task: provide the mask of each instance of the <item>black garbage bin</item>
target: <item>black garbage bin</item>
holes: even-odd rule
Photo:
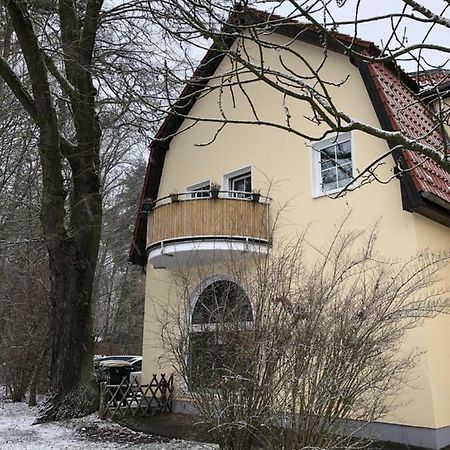
[[[132,370],[132,367],[130,363],[125,361],[113,361],[115,362],[110,362],[106,365],[107,371],[109,378],[109,384],[114,385],[118,385],[122,383],[128,383],[130,378],[130,374]]]

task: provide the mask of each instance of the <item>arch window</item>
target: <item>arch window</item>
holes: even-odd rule
[[[253,318],[252,306],[248,297],[242,287],[230,280],[221,279],[210,282],[200,293],[195,304],[191,315],[189,335],[189,354],[190,384],[194,387],[207,386],[215,387],[225,376],[243,375],[243,370],[248,370],[246,362],[245,343],[251,333]]]

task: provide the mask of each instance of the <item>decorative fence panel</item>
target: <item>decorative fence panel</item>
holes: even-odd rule
[[[111,418],[123,418],[127,416],[144,416],[170,412],[172,411],[173,389],[173,375],[166,379],[165,373],[158,378],[155,374],[149,384],[141,385],[135,379],[131,384],[125,377],[119,385],[110,385],[105,382],[100,384],[100,402],[99,415],[103,418],[108,416]]]

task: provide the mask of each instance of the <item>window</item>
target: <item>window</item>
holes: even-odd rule
[[[252,189],[252,183],[251,168],[247,167],[242,169],[235,171],[224,176],[225,185],[230,192],[230,196],[237,198],[250,198]]]
[[[209,180],[187,187],[186,191],[191,192],[190,197],[193,198],[197,198],[210,197],[210,182]]]
[[[337,136],[318,142],[312,143],[313,155],[313,196],[320,196],[327,193],[333,193],[347,186],[354,178],[353,173],[352,142],[350,133],[341,133]]]
[[[216,279],[208,284],[203,289],[198,297],[191,315],[189,335],[189,379],[192,387],[219,387],[223,377],[232,374],[239,374],[244,375],[248,369],[249,365],[242,347],[248,339],[248,334],[252,332],[249,326],[253,321],[253,313],[251,304],[245,292],[239,285],[232,281],[224,279]]]

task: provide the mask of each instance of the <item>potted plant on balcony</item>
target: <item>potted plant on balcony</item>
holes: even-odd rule
[[[155,204],[155,202],[150,198],[146,198],[143,200],[141,212],[143,214],[147,214],[154,208]]]
[[[253,190],[251,194],[251,200],[254,202],[259,202],[260,200],[261,194],[259,190]]]
[[[216,183],[212,182],[214,183],[211,183],[210,188],[211,197],[215,199],[217,199],[219,196],[220,188],[221,188],[220,184]]]
[[[177,192],[172,192],[171,194],[170,192],[170,196],[169,194],[172,203],[178,202],[179,198],[177,197],[179,197],[179,193]]]

